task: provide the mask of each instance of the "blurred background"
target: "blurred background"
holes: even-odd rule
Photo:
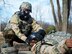
[[[19,11],[19,6],[20,6],[22,2],[30,2],[32,5],[32,11],[31,16],[37,21],[38,21],[39,24],[45,29],[46,33],[48,33],[53,30],[60,31],[62,31],[72,33],[72,15],[71,17],[72,13],[72,1],[70,0],[0,0],[0,31],[3,31],[6,25],[9,21],[11,17],[14,13],[14,12]]]

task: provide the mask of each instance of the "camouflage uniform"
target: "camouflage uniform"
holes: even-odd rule
[[[64,32],[59,32],[56,37],[54,36],[57,34],[55,33],[52,35],[51,34],[47,36],[51,36],[49,37],[45,36],[44,40],[42,41],[40,41],[33,46],[31,50],[33,53],[34,54],[64,54],[69,51],[70,48],[68,48],[65,42],[66,42],[66,39],[68,39],[72,36],[71,35],[67,33],[67,34],[65,33],[60,35],[63,35],[63,37],[59,35],[59,33],[63,33]],[[56,42],[57,36],[60,36],[58,40]],[[54,37],[56,38],[54,40],[53,37]],[[64,37],[65,34],[65,39]],[[50,37],[52,36],[52,38]],[[69,54],[68,52],[67,54]],[[68,38],[67,36],[68,35]],[[59,41],[59,42],[58,43],[58,41]],[[70,54],[71,54],[71,53],[70,52]]]
[[[19,11],[18,11],[11,17],[11,21],[10,19],[9,23],[6,27],[4,31],[4,36],[6,40],[6,42],[9,42],[12,46],[12,42],[13,40],[16,41],[20,41],[21,39],[21,43],[22,42],[26,41],[27,37],[33,32],[38,32],[39,30],[43,30],[43,29],[33,18],[29,15],[28,14],[29,19],[26,21],[20,19]],[[31,7],[30,6],[28,7],[29,2],[28,4],[28,2],[23,2],[21,6],[19,7],[22,9],[23,9],[27,8],[30,10],[31,13]],[[26,8],[24,8],[24,7],[25,7]]]
[[[41,48],[38,48],[39,44],[38,46],[39,43],[37,43],[37,44],[33,46],[31,50],[32,50],[33,54],[64,54],[68,49],[66,45],[65,46],[65,41],[63,41],[58,44],[51,46],[53,45],[44,44],[39,47]]]

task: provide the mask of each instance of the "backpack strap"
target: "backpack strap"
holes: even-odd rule
[[[52,44],[46,43],[42,43],[42,45],[47,45],[54,46]]]

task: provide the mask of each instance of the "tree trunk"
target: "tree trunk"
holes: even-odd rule
[[[61,13],[60,9],[61,11],[60,7],[59,0],[57,0],[57,4],[58,12],[58,22],[59,20],[58,25],[59,31],[63,30],[62,29],[62,20]]]
[[[57,32],[58,30],[58,23],[56,17],[56,15],[54,9],[53,1],[51,0],[50,1],[52,7],[52,11],[53,15],[56,28]]]
[[[68,0],[63,0],[63,25],[62,30],[65,32],[67,32],[67,28],[68,20]]]
[[[71,16],[69,17],[70,13],[71,9],[70,11],[71,7],[71,3],[72,1],[70,0],[68,2],[68,20],[69,18],[68,24],[68,32],[71,33],[72,33],[71,30],[72,30],[71,27],[72,29],[71,24]]]
[[[68,19],[70,14],[70,13],[71,1],[72,0],[69,0],[67,4],[68,4]]]

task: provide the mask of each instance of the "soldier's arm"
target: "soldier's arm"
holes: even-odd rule
[[[46,33],[45,32],[43,28],[33,19],[32,28],[33,26],[33,31],[36,32],[37,32],[43,36],[45,36]]]
[[[17,26],[19,25],[18,22],[19,24],[18,20],[19,20],[17,15],[13,15],[10,21],[11,27],[12,29],[18,37],[19,38],[24,41],[28,38],[23,34],[21,33],[19,27]]]

